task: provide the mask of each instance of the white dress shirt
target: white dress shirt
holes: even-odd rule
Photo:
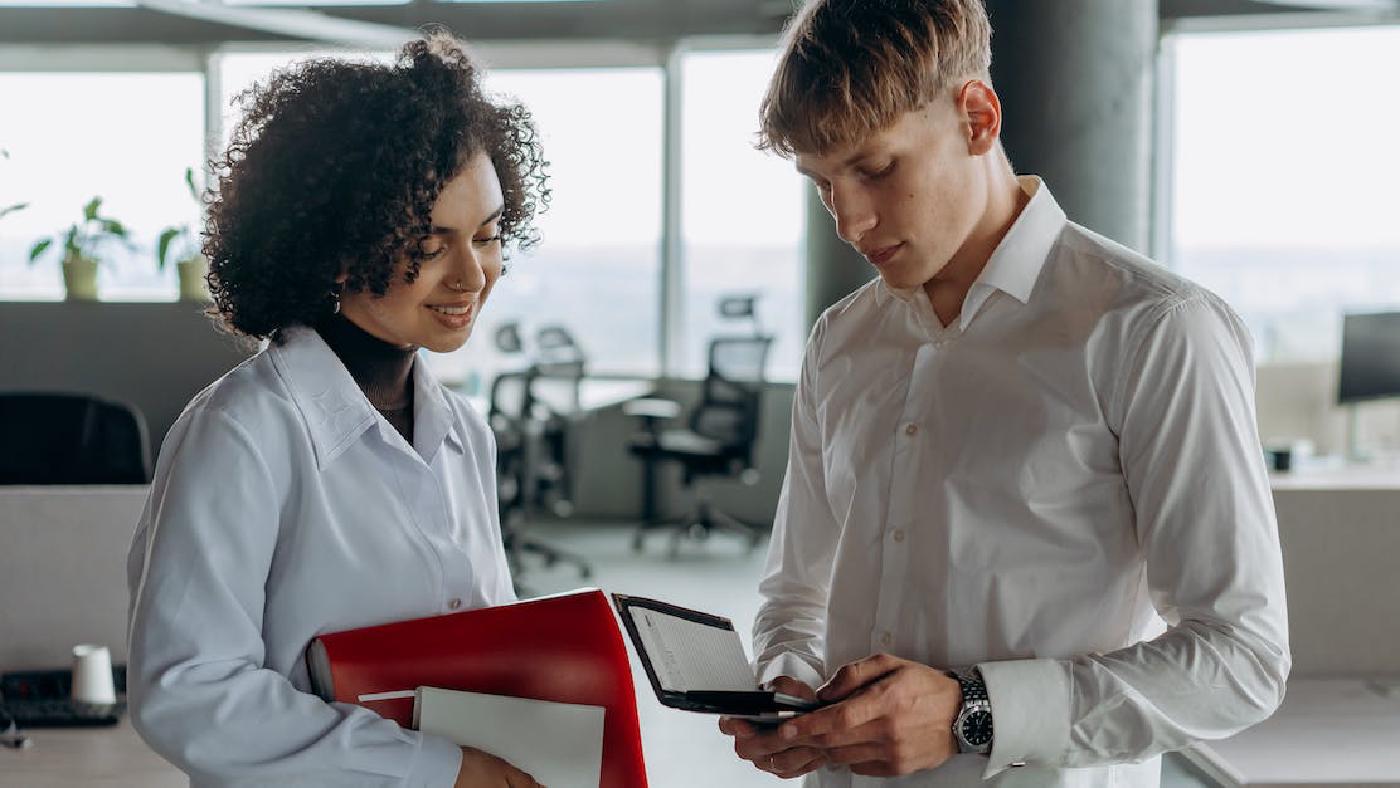
[[[943,327],[922,288],[904,292],[875,281],[828,309],[813,329],[795,399],[788,471],[779,504],[755,629],[756,663],[762,679],[788,674],[817,685],[844,663],[883,651],[941,669],[978,664],[989,688],[995,729],[992,754],[957,756],[939,768],[884,782],[822,769],[807,784],[827,788],[861,785],[941,786],[993,784],[1007,786],[1155,786],[1160,776],[1159,754],[1196,740],[1228,736],[1267,717],[1281,701],[1289,665],[1282,566],[1272,501],[1255,426],[1251,345],[1241,320],[1215,295],[1068,221],[1043,183],[1023,178],[1030,200],[970,290],[958,319]]]
[[[452,786],[460,763],[460,748],[445,739],[405,729],[360,706],[326,703],[311,694],[303,654],[311,638],[319,633],[514,601],[499,530],[492,435],[480,415],[433,380],[420,359],[414,362],[414,441],[412,446],[372,407],[337,357],[313,330],[291,329],[284,345],[271,345],[196,396],[164,441],[150,494],[128,557],[128,574],[132,600],[128,689],[132,723],[150,746],[189,774],[194,785]]]

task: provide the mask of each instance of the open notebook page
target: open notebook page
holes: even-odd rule
[[[732,630],[700,623],[634,605],[630,611],[662,688],[669,691],[756,691],[758,687],[752,668],[744,654],[738,634]]]

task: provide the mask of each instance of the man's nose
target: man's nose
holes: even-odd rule
[[[861,239],[878,224],[878,218],[871,202],[858,188],[833,186],[831,192],[829,209],[836,221],[838,235],[844,240],[854,246],[860,246]]]

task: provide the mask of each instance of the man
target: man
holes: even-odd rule
[[[877,279],[828,309],[813,328],[794,402],[790,455],[754,631],[758,671],[771,687],[833,704],[771,730],[723,719],[738,755],[783,778],[811,773],[809,786],[869,785],[887,776],[900,786],[972,785],[1157,786],[1161,753],[1200,739],[1225,737],[1268,717],[1281,701],[1289,666],[1281,560],[1271,499],[1255,427],[1250,343],[1240,319],[1216,296],[1066,219],[1043,182],[1015,175],[999,143],[1002,108],[989,80],[990,26],[980,0],[813,0],[793,19],[762,110],[762,139],[814,182],[841,235],[879,270]]]

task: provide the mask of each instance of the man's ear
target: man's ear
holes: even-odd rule
[[[999,138],[1002,118],[1002,111],[999,98],[991,86],[981,80],[974,79],[965,83],[956,95],[955,100],[967,141],[969,154],[975,156],[983,155],[993,150]]]

